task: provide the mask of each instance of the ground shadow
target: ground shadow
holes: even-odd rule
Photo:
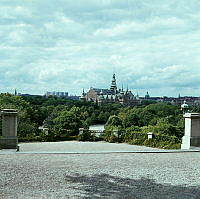
[[[185,186],[174,186],[170,184],[159,184],[154,181],[156,180],[145,178],[138,179],[122,178],[113,176],[105,174],[101,174],[92,176],[81,175],[77,174],[73,176],[66,175],[65,177],[66,183],[70,183],[75,184],[73,189],[76,189],[78,183],[78,189],[85,192],[85,198],[122,198],[145,199],[167,199],[165,198],[172,199],[200,199],[200,187],[192,186],[191,187]]]

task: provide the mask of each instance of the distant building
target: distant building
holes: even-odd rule
[[[45,95],[47,97],[51,96],[62,97],[73,100],[79,100],[80,96],[72,95],[69,96],[68,92],[58,92],[54,91],[52,92],[46,92]]]
[[[150,97],[148,90],[145,96],[145,100],[149,100],[150,98]]]
[[[46,92],[45,95],[46,96],[48,97],[49,96],[64,97],[68,97],[68,92],[58,92],[55,91],[51,92]]]
[[[139,98],[142,100],[148,100],[146,99],[158,102],[162,102],[171,103],[171,104],[180,106],[185,103],[183,102],[186,101],[188,102],[186,103],[190,106],[199,106],[200,104],[200,97],[186,96],[182,97],[179,93],[178,97],[169,97],[165,96],[161,97],[151,97],[146,94],[144,98],[142,97]]]
[[[14,96],[17,96],[17,90],[15,88]]]
[[[21,93],[17,92],[16,88],[15,90],[14,92],[14,96],[20,96],[24,97],[31,96],[42,96],[40,95],[35,94]]]
[[[135,106],[139,104],[141,102],[139,98],[139,95],[135,96],[133,94],[127,87],[127,90],[125,92],[123,88],[121,89],[117,89],[117,85],[115,75],[114,73],[113,75],[111,84],[110,89],[103,89],[95,88],[91,87],[90,90],[86,93],[85,94],[84,89],[82,95],[80,98],[80,100],[89,101],[91,101],[100,105],[107,103],[120,103],[125,106]]]
[[[66,98],[68,99],[75,100],[79,100],[81,96],[71,95]]]

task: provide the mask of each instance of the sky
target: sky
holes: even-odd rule
[[[43,94],[47,91],[66,91],[74,95],[81,95],[83,87],[87,92],[90,87],[99,88],[110,88],[113,72],[116,74],[118,88],[127,87],[136,95],[137,91],[143,97],[148,89],[150,96],[178,96],[179,92],[183,96],[200,96],[200,0],[97,0],[0,0],[0,92],[9,92],[13,93],[15,88],[19,92],[33,94]]]

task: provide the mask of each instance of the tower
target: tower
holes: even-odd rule
[[[17,96],[17,90],[15,88],[14,96]]]
[[[115,74],[113,74],[112,81],[110,89],[112,92],[116,94],[117,92],[117,88],[116,81]]]
[[[103,91],[101,90],[98,101],[98,105],[102,105],[105,101],[104,94],[103,96]]]
[[[138,93],[137,91],[136,99],[139,100],[140,98]]]
[[[85,97],[85,93],[83,88],[82,97],[81,95],[80,100],[85,101],[86,100]]]
[[[127,83],[127,88],[126,92],[127,94],[129,90],[128,85]]]
[[[151,98],[150,97],[148,90],[145,96],[146,101],[147,100]]]

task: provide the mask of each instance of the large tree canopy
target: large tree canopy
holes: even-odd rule
[[[135,131],[139,129],[143,131],[148,128],[153,129],[154,132],[163,134],[174,135],[181,137],[183,133],[184,123],[180,107],[165,103],[156,103],[134,107],[124,107],[120,104],[105,104],[101,106],[91,103],[71,100],[63,98],[35,96],[26,96],[22,97],[18,96],[13,96],[9,94],[0,94],[0,109],[8,108],[17,109],[19,113],[18,116],[18,133],[19,137],[22,137],[39,135],[38,127],[42,125],[50,129],[52,133],[55,131],[70,130],[73,135],[78,135],[79,128],[83,127],[87,129],[91,124],[105,124],[111,127],[117,127],[120,129],[128,129],[128,131]],[[195,110],[200,110],[200,107],[195,107]]]

